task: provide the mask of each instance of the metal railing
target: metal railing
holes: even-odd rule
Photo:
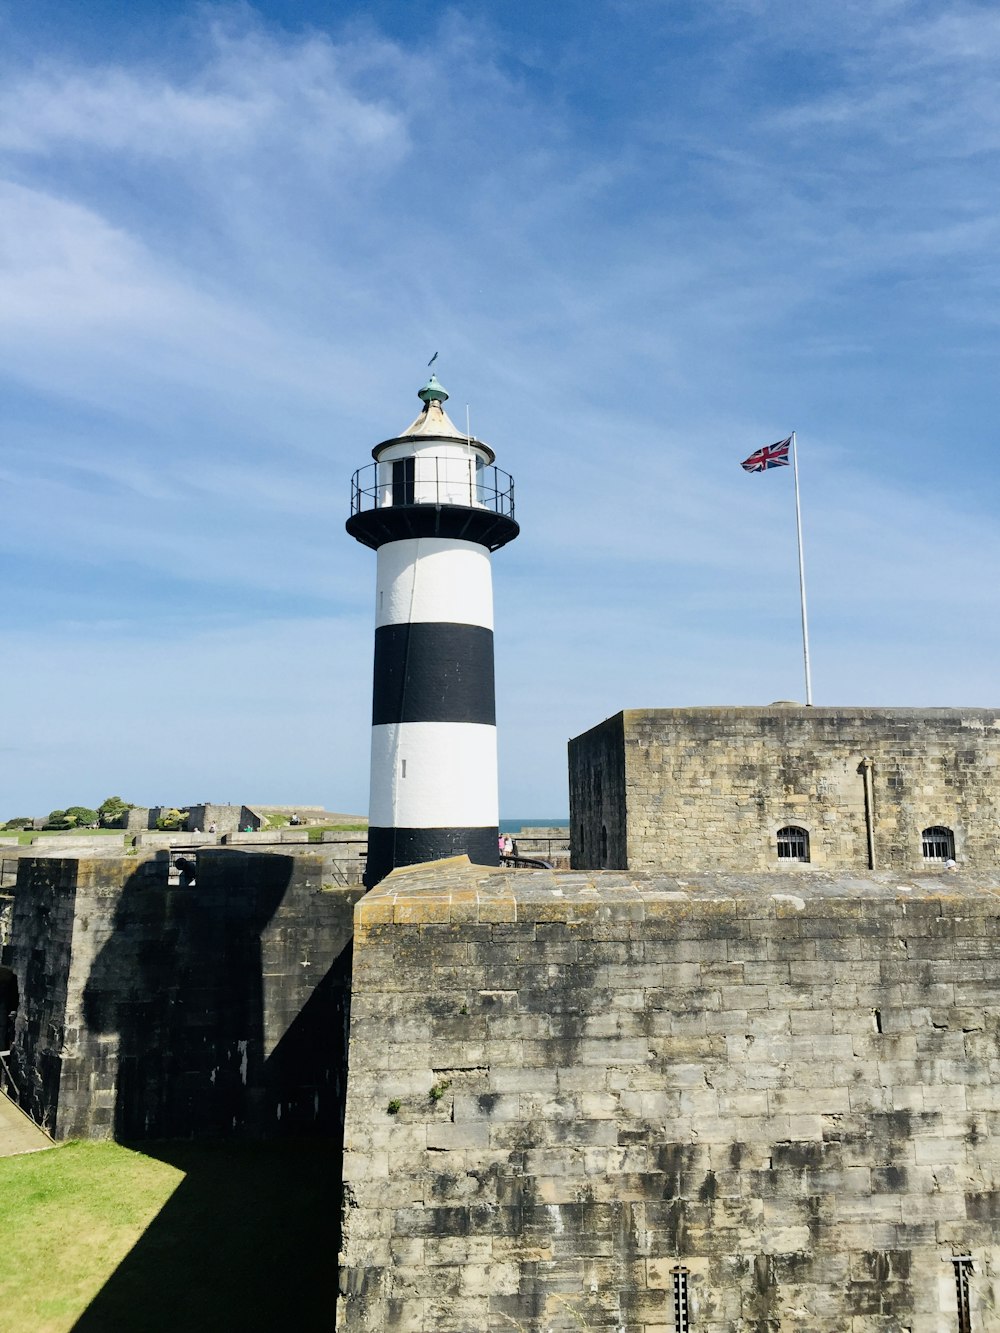
[[[554,853],[570,852],[570,838],[568,832],[562,836],[532,836],[516,834],[511,835],[513,846],[517,849],[514,855],[524,857],[538,857],[551,858]]]
[[[449,505],[484,509],[514,520],[514,484],[511,475],[493,465],[475,469],[466,459],[422,455],[409,460],[415,466],[401,477],[392,475],[393,463],[374,463],[357,470],[352,478],[351,514],[402,505]]]

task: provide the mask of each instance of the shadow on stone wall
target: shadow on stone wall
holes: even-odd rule
[[[110,938],[94,959],[83,995],[87,1036],[117,1035],[114,1137],[120,1141],[201,1133],[222,1135],[246,1120],[248,1095],[259,1085],[263,1059],[263,1020],[261,934],[282,899],[291,875],[289,858],[268,858],[242,893],[232,894],[225,879],[175,889],[149,885],[137,874],[126,880],[115,911]]]
[[[83,998],[89,1039],[118,1034],[118,1082],[113,1137],[184,1171],[186,1177],[74,1327],[87,1333],[276,1329],[333,1328],[335,1315],[342,1175],[343,1120],[351,973],[352,909],[357,893],[330,895],[296,858],[232,852],[200,854],[196,883],[188,889],[153,889],[140,877],[125,884],[115,912],[113,933],[94,960]],[[160,1142],[158,1136],[199,1136],[195,1142]]]
[[[82,1058],[77,1067],[87,1085],[80,1088],[75,1109],[73,1092],[65,1088],[61,1109],[65,1133],[101,1133],[98,1115],[108,1116],[115,1139],[126,1142],[192,1136],[268,1138],[279,1134],[338,1133],[341,1122],[350,978],[351,900],[336,901],[307,879],[308,869],[291,857],[219,851],[198,856],[196,883],[188,888],[152,884],[140,874],[128,878],[116,904],[110,936],[93,960],[83,994]],[[112,1107],[95,1105],[89,1071],[95,1071]]]
[[[224,1330],[333,1329],[335,1318],[341,1170],[340,1143],[316,1139],[299,1143],[235,1144],[184,1143],[144,1144],[141,1150],[186,1172],[184,1180],[74,1326],[74,1333],[178,1333],[219,1333]]]

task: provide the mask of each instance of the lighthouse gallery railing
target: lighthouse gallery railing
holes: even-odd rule
[[[372,510],[411,505],[448,505],[488,510],[514,520],[514,484],[511,475],[494,466],[471,467],[466,460],[446,457],[420,456],[414,458],[370,464],[356,471],[352,478],[351,513],[355,515]]]

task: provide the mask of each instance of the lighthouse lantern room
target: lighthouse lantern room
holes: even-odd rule
[[[375,885],[395,867],[465,853],[477,864],[498,863],[498,811],[491,553],[517,537],[512,477],[494,466],[495,454],[486,444],[457,430],[444,410],[448,394],[433,374],[419,393],[424,409],[405,431],[373,448],[374,462],[354,474],[348,533],[377,552],[376,611],[367,884]]]

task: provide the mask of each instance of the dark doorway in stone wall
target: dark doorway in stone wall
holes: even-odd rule
[[[333,1329],[335,1323],[341,1168],[339,1143],[313,1139],[307,1141],[258,1143],[232,1142],[144,1143],[140,1150],[185,1172],[184,1180],[73,1327],[73,1333],[219,1333],[227,1331]]]

